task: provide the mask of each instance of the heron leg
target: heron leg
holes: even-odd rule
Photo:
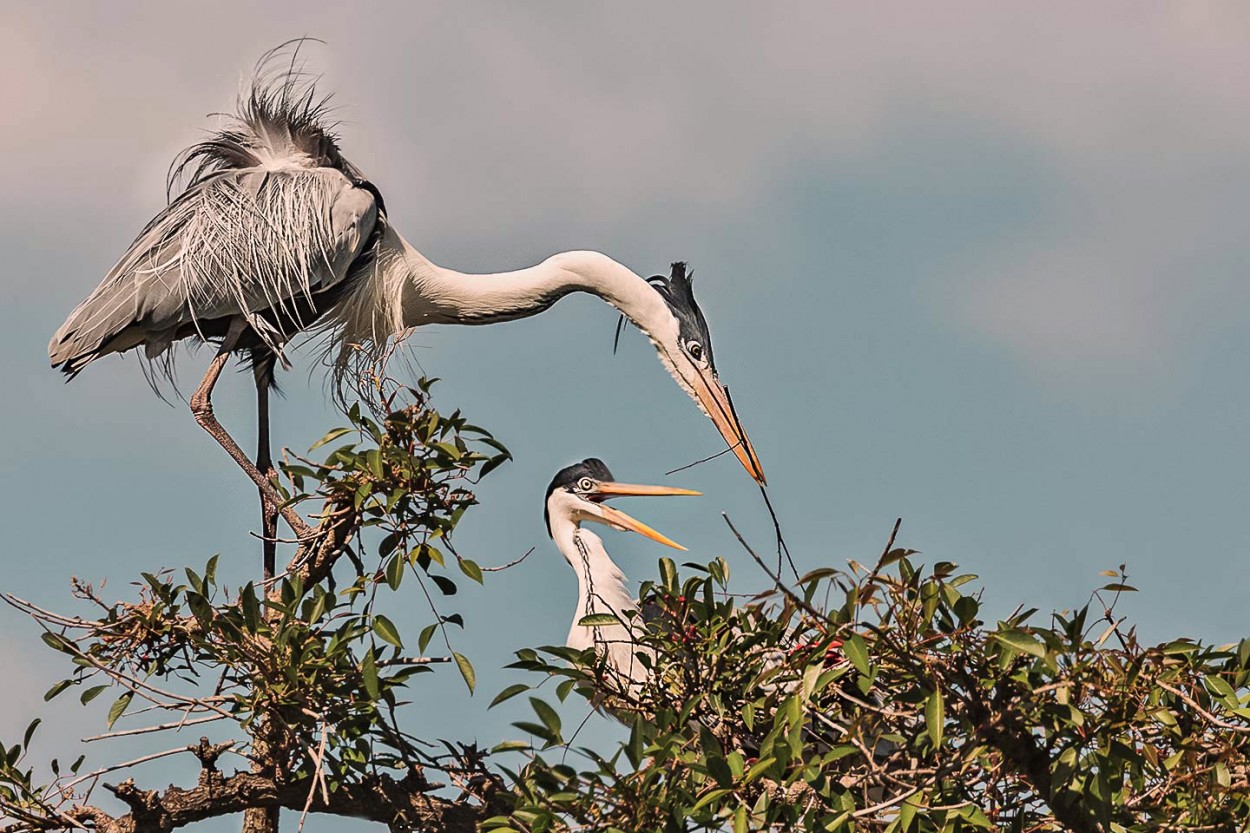
[[[270,373],[263,364],[256,364],[255,369],[255,378],[257,391],[258,445],[256,468],[268,483],[274,483],[276,475],[271,455],[270,438],[269,403]],[[277,504],[272,501],[272,489],[259,488],[262,518],[263,570],[266,583],[273,578],[276,567]]]
[[[190,408],[196,420],[226,451],[253,481],[262,495],[268,498],[272,506],[281,506],[282,500],[275,488],[224,429],[214,414],[211,401],[211,393],[229,357],[238,336],[232,329],[232,335],[228,335],[211,363],[202,381],[190,400]],[[311,534],[311,527],[290,507],[285,507],[280,512],[297,536],[302,538]]]

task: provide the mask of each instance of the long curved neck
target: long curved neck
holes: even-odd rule
[[[543,312],[567,294],[581,291],[596,295],[615,307],[646,332],[651,332],[669,313],[660,295],[639,275],[606,255],[591,251],[574,251],[557,254],[534,266],[514,271],[489,274],[465,274],[434,264],[400,237],[402,268],[408,274],[400,296],[401,326],[405,328],[432,323],[467,324],[487,324],[527,317]]]
[[[551,532],[558,548],[578,576],[578,604],[566,643],[568,647],[581,651],[593,647],[630,687],[647,679],[649,666],[639,660],[641,655],[652,655],[649,647],[639,644],[634,629],[642,626],[630,616],[637,617],[638,602],[628,589],[626,577],[609,556],[599,537],[568,518],[558,518],[552,525]],[[583,617],[594,614],[611,614],[618,618],[618,624],[588,626],[579,624]]]

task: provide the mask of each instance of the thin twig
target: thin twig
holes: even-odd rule
[[[665,472],[666,476],[681,472],[710,461],[730,452],[734,451],[738,444],[735,444],[715,453],[669,471]]]
[[[860,818],[871,815],[881,810],[886,809],[902,802],[919,791],[919,787],[911,787],[909,790],[881,803],[874,805],[852,813],[852,818]]]
[[[727,514],[722,512],[722,516],[739,542],[774,583],[777,588],[791,601],[798,607],[814,617],[818,621],[827,621],[827,616],[818,611],[795,593],[782,582],[779,574],[773,573],[759,556],[750,546],[732,523]]]
[[[310,789],[297,826],[297,833],[302,831],[320,780],[321,773],[327,741],[327,726],[323,719],[321,726],[321,733],[319,747],[315,754],[309,749],[314,767],[310,780]],[[327,806],[329,803],[328,796],[323,793],[323,797]]]
[[[1250,727],[1236,725],[1222,720],[1203,708],[1198,702],[1180,690],[1172,687],[1156,678],[1155,684],[1167,691],[1171,692],[1193,708],[1210,722],[1227,730],[1239,733],[1250,734]]]
[[[83,775],[65,784],[60,788],[67,790],[86,780],[114,771],[127,768],[157,759],[184,752],[194,752],[200,747],[196,746],[181,746],[161,752],[154,753],[125,762],[108,766]]]
[[[143,734],[173,729],[178,730],[185,726],[192,726],[224,719],[221,715],[213,715],[207,717],[190,720],[183,720],[152,726],[106,733],[94,736],[83,738],[82,742],[86,743],[113,738]]]
[[[525,560],[535,551],[535,547],[532,547],[523,554],[523,555],[516,559],[503,565],[492,567],[480,567],[482,572],[496,572],[505,570],[515,566],[521,563]]]

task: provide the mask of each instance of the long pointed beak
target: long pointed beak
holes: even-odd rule
[[[675,542],[648,526],[617,509],[604,505],[598,506],[603,521],[617,528],[638,533],[652,540],[681,551],[686,551],[687,548]]]
[[[700,374],[700,384],[695,386],[696,395],[717,429],[751,477],[761,485],[766,485],[766,479],[759,461],[745,432],[734,410],[726,390],[714,376]]]
[[[701,492],[687,489],[663,486],[643,485],[612,482],[604,482],[598,484],[595,490],[598,495],[611,496],[700,496]]]

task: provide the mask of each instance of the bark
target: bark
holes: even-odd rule
[[[138,789],[132,779],[107,788],[130,808],[129,814],[115,817],[94,806],[77,806],[66,813],[69,817],[93,827],[99,833],[165,833],[206,819],[254,809],[276,814],[280,808],[301,812],[308,797],[309,785],[305,780],[287,785],[249,772],[225,777],[215,770],[204,769],[195,788],[185,789],[171,786],[163,792]],[[317,795],[309,812],[346,816],[387,824],[392,830],[425,831],[432,833],[472,833],[480,821],[501,810],[466,800],[452,801],[425,793],[429,786],[422,775],[414,771],[401,780],[383,776],[343,785],[329,795],[328,805]]]

